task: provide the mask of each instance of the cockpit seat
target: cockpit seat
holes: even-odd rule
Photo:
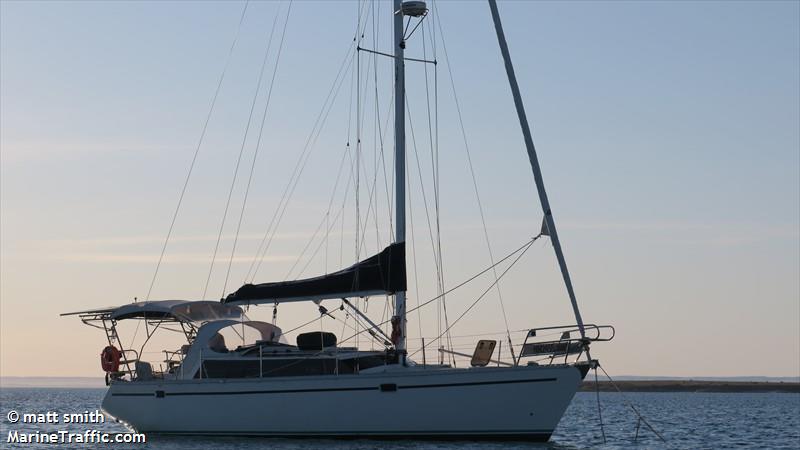
[[[300,334],[297,337],[297,347],[301,350],[317,351],[327,347],[336,347],[337,343],[337,338],[335,334],[328,332],[309,332]]]
[[[151,364],[147,362],[141,361],[136,361],[135,364],[136,378],[139,380],[151,380],[154,378]]]
[[[228,351],[226,346],[224,337],[220,333],[216,333],[209,341],[209,348],[213,351],[220,353],[227,353]]]

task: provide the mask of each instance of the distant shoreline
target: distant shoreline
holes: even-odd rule
[[[597,387],[593,380],[586,379],[582,385],[579,391],[594,391],[599,388],[600,392],[614,392],[618,389],[624,392],[683,392],[734,393],[800,393],[800,382],[761,382],[682,380],[626,380],[613,382],[607,381],[599,381]]]

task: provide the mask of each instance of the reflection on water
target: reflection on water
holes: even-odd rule
[[[548,449],[601,448],[613,449],[622,448],[719,448],[742,447],[777,448],[800,448],[800,394],[772,393],[625,393],[602,393],[601,399],[607,444],[603,445],[594,393],[578,393],[549,443],[541,444],[491,442],[450,442],[347,440],[337,441],[306,439],[228,438],[148,436],[147,444],[89,445],[80,448],[120,448],[179,450],[254,449],[490,449],[537,448]],[[0,448],[52,449],[70,447],[66,445],[38,444],[7,444],[9,430],[16,429],[27,432],[71,429],[76,432],[84,432],[86,425],[9,424],[6,418],[7,411],[74,413],[98,409],[104,389],[19,389],[9,388],[0,391]],[[635,404],[644,417],[669,441],[664,445],[642,424],[635,442],[637,418],[624,404],[624,398]],[[127,432],[120,424],[108,422],[90,427],[109,432]],[[210,411],[214,414],[225,413],[220,411]],[[340,413],[347,414],[345,407]]]

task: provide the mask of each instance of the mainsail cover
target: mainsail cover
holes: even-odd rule
[[[246,284],[222,300],[223,303],[249,304],[286,302],[390,294],[406,289],[405,243],[394,243],[377,254],[342,270],[318,277],[289,281],[254,284]]]

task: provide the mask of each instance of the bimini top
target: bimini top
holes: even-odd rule
[[[107,308],[67,313],[61,315],[82,315],[89,314],[105,316],[107,319],[116,320],[140,318],[155,319],[167,319],[172,318],[179,321],[188,322],[205,322],[224,319],[239,320],[248,320],[240,307],[232,305],[226,305],[216,301],[158,300],[133,303],[113,308]]]

